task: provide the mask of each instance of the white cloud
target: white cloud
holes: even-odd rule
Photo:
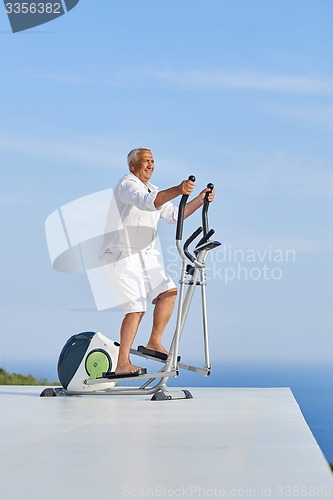
[[[108,85],[116,87],[153,87],[162,85],[185,90],[231,90],[240,91],[245,90],[275,92],[279,93],[316,94],[333,95],[333,80],[328,78],[315,78],[311,76],[279,73],[270,73],[262,71],[244,70],[238,70],[234,71],[211,68],[189,69],[182,70],[169,68],[165,69],[148,67],[139,69],[134,67],[116,71],[108,78],[92,79],[83,75],[65,74],[59,75],[55,74],[37,75],[47,79],[74,85]]]
[[[102,83],[94,79],[72,74],[59,74],[55,73],[39,74],[40,73],[31,75],[33,78],[44,79],[70,85],[94,85]]]
[[[48,158],[62,162],[78,164],[82,166],[116,168],[123,169],[124,161],[124,157],[119,154],[119,145],[114,145],[112,139],[82,136],[72,137],[68,140],[60,139],[55,139],[51,141],[50,139],[36,139],[33,137],[7,136],[3,134],[0,138],[0,147],[2,151],[12,151],[16,154],[28,155],[33,157]]]
[[[15,192],[0,192],[0,206],[5,207],[21,206],[25,206],[33,204],[38,194],[37,191],[32,193],[30,188],[29,190],[29,194],[27,194],[26,190],[20,189],[16,189]]]
[[[238,249],[254,250],[261,252],[261,255],[266,255],[267,259],[271,255],[276,255],[276,252],[291,252],[286,254],[290,261],[293,262],[293,257],[292,252],[295,252],[295,260],[297,260],[297,254],[318,252],[325,251],[332,251],[333,247],[333,240],[324,240],[308,239],[293,235],[276,234],[252,235],[244,235],[240,238],[237,236],[230,241],[225,242],[225,252],[231,255]]]
[[[256,111],[266,114],[293,120],[299,124],[311,124],[317,127],[318,124],[330,129],[333,130],[333,106],[325,105],[310,106],[302,104],[302,106],[294,104],[290,104],[287,106],[280,103],[278,106],[272,102],[268,103],[260,104],[256,106]]]
[[[229,166],[221,169],[221,178],[226,189],[232,193],[237,192],[257,196],[261,194],[265,196],[283,194],[305,196],[333,196],[333,172],[330,164],[318,158],[276,151],[269,154],[248,150],[244,153],[237,151],[221,152],[220,157],[221,163]]]
[[[173,86],[184,88],[222,90],[245,90],[266,91],[284,93],[319,94],[333,94],[333,80],[314,78],[305,76],[274,73],[269,73],[243,70],[232,72],[207,68],[209,69],[191,70],[163,70],[147,69],[142,73],[146,78],[171,84]]]

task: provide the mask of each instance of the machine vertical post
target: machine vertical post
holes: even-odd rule
[[[201,290],[202,303],[203,323],[204,348],[205,364],[205,366],[209,371],[211,366],[210,361],[209,353],[208,332],[207,310],[206,295],[206,285],[205,268],[201,269],[201,279],[202,283]]]

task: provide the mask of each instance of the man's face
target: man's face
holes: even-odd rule
[[[147,150],[143,150],[138,153],[136,161],[131,161],[129,167],[130,165],[130,171],[136,176],[145,184],[147,184],[151,177],[154,170],[154,160],[151,152]]]

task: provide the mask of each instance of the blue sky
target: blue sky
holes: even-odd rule
[[[12,35],[4,7],[0,4],[1,84],[0,117],[0,160],[2,176],[0,198],[2,218],[1,273],[2,290],[1,313],[3,331],[0,364],[19,370],[21,362],[31,360],[32,366],[44,361],[55,365],[60,349],[69,336],[81,330],[99,330],[117,341],[120,312],[97,312],[86,276],[53,272],[45,242],[44,221],[52,211],[77,198],[112,187],[126,170],[126,152],[143,144],[153,149],[156,165],[153,181],[162,188],[177,184],[193,172],[197,178],[197,193],[208,181],[216,184],[216,199],[209,215],[217,237],[224,245],[216,256],[208,257],[208,285],[210,337],[213,361],[332,361],[332,226],[333,36],[331,25],[333,6],[331,0],[204,0],[97,0],[82,0],[71,12],[48,24]],[[182,341],[189,358],[196,358],[201,348],[200,337],[190,337],[201,318],[195,307]],[[175,228],[160,224],[160,236],[167,264],[174,271],[172,248]],[[279,269],[279,279],[266,279],[256,271],[264,266]],[[137,341],[144,344],[150,325],[150,314],[146,315]],[[226,266],[237,272],[239,265],[247,270],[225,284]],[[285,255],[286,250],[294,251],[295,258],[287,262],[274,262],[271,255]],[[238,262],[241,251],[247,260],[251,250],[256,261]],[[223,248],[230,251],[234,261],[224,262]],[[201,221],[193,218],[187,223],[188,232]]]

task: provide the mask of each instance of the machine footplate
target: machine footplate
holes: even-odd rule
[[[114,372],[105,372],[102,374],[102,378],[113,379],[133,378],[137,377],[141,375],[145,375],[147,373],[147,369],[145,368],[140,368],[139,370],[134,373],[121,374],[117,374]]]
[[[147,356],[150,358],[154,358],[160,361],[166,361],[168,357],[168,355],[159,351],[149,349],[142,345],[139,345],[137,349],[138,352],[145,356]],[[179,362],[181,358],[179,355],[177,358],[178,363]]]

